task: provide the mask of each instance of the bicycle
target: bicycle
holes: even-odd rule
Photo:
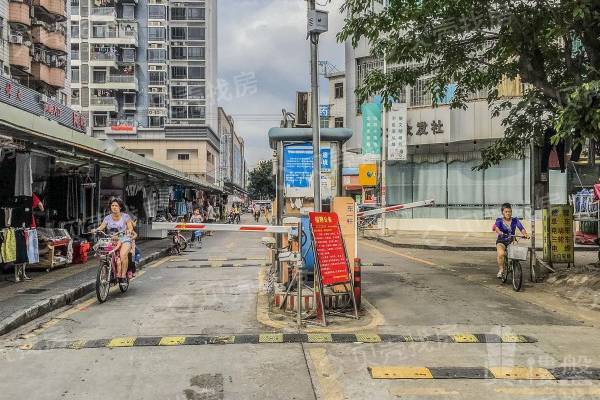
[[[95,252],[99,257],[99,264],[97,273],[95,286],[97,299],[101,304],[107,300],[110,291],[110,287],[118,284],[120,290],[123,294],[128,290],[129,284],[129,279],[127,274],[123,281],[118,281],[116,277],[117,249],[108,250],[111,244],[111,238],[113,235],[109,235],[101,231],[95,231],[96,234],[101,233],[105,237],[100,238],[93,247]],[[116,235],[121,234],[124,232],[120,232],[115,234]]]
[[[172,255],[179,255],[187,249],[188,243],[187,239],[183,236],[179,230],[171,230],[167,233],[172,239],[173,245],[171,246],[170,253]],[[178,217],[171,221],[174,222],[184,222],[184,217]]]
[[[520,247],[513,244],[517,242],[516,238],[524,238],[523,236],[509,235],[503,236],[508,238],[512,237],[516,240],[507,246],[504,263],[505,267],[503,270],[501,279],[502,283],[506,283],[508,279],[509,275],[511,275],[512,281],[512,286],[514,291],[520,291],[522,287],[523,275],[521,264],[521,261],[526,261],[529,249],[525,247]]]

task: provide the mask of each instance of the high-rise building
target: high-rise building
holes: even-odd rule
[[[91,135],[100,138],[111,138],[123,147],[192,175],[203,177],[212,182],[216,181],[218,169],[219,142],[215,86],[217,73],[217,29],[216,0],[188,0],[179,2],[163,0],[72,0],[72,57],[73,103],[89,116]]]
[[[66,24],[68,15],[65,0],[1,0],[0,5],[0,32],[5,43],[0,47],[0,68],[2,73],[39,92],[64,104],[68,104],[68,79],[66,79],[66,71],[68,63]]]

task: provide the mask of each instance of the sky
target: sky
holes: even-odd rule
[[[269,128],[280,125],[282,107],[294,113],[296,91],[305,91],[310,89],[309,45],[306,39],[306,22],[307,4],[305,0],[218,0],[218,60],[219,90],[218,103],[229,114],[233,116],[237,133],[245,139],[247,165],[250,170],[261,160],[272,158],[267,136]],[[335,37],[344,22],[339,9],[343,0],[333,0],[328,4],[323,0],[317,0],[317,8],[329,11],[329,31],[320,37],[319,60],[331,62],[339,70],[344,70],[344,47],[342,43],[337,43]],[[321,89],[328,84],[323,77],[320,81]],[[327,104],[321,96],[320,103]],[[320,90],[323,95],[328,91]]]

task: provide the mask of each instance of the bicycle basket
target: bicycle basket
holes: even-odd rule
[[[523,260],[523,261],[527,259],[529,248],[520,246],[510,245],[508,248],[508,258],[510,259]]]

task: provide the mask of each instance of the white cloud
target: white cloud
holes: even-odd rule
[[[219,77],[233,86],[235,77],[243,73],[254,73],[256,77],[256,93],[252,95],[224,100],[219,103],[227,113],[234,115],[237,131],[245,139],[247,164],[252,167],[261,159],[271,158],[271,151],[268,146],[267,132],[270,127],[279,126],[281,109],[294,110],[294,95],[297,90],[305,90],[310,87],[309,64],[309,49],[306,37],[306,0],[218,0],[219,48]],[[333,0],[331,4],[321,7],[330,11],[329,21],[330,31],[321,36],[319,60],[326,60],[343,70],[344,58],[343,44],[336,44],[335,35],[342,25],[343,19],[338,10],[343,0]],[[327,81],[322,79],[320,85],[325,85]]]

